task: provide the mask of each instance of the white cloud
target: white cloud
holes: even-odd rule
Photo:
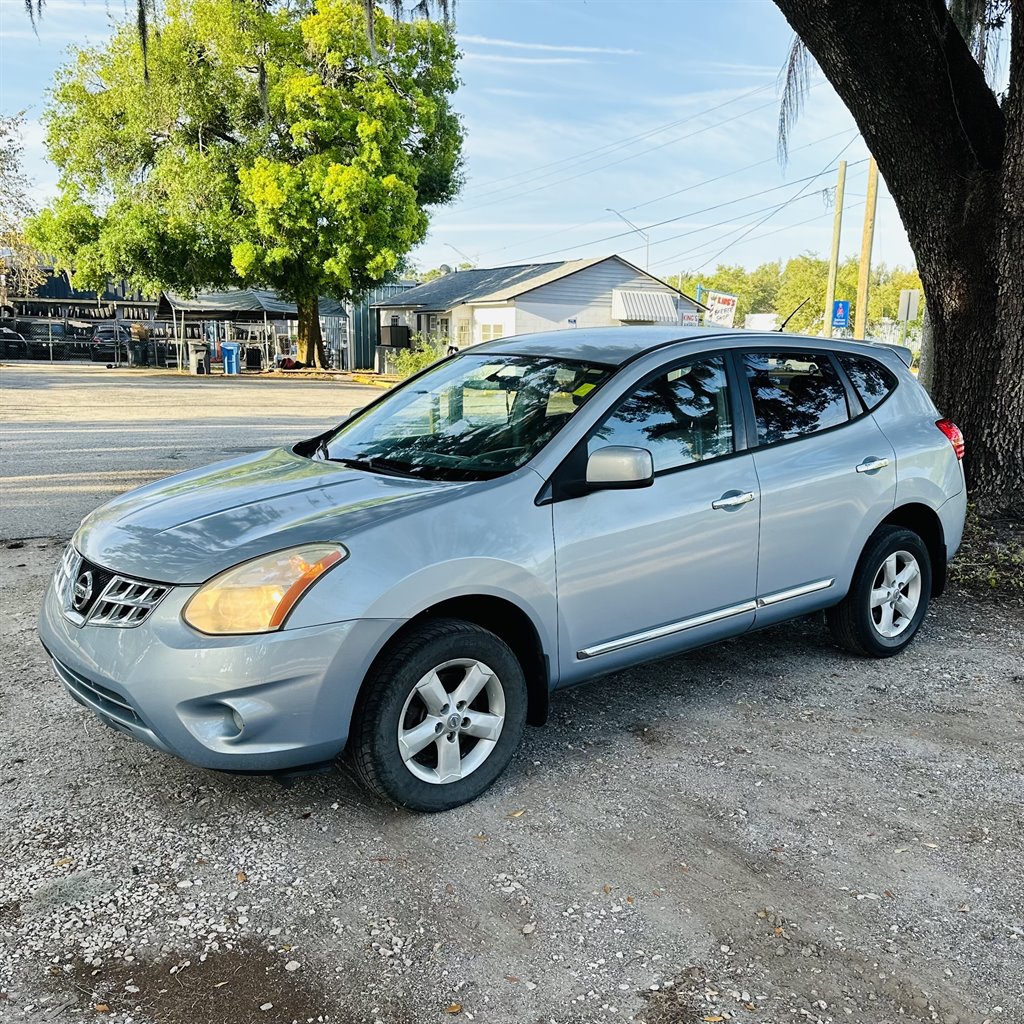
[[[484,93],[492,95],[531,99],[538,98],[548,98],[547,94],[543,93],[517,89],[513,88],[491,87],[487,87],[480,90]]]
[[[524,65],[576,65],[592,63],[591,61],[581,58],[559,57],[526,57],[498,54],[465,52],[462,56],[463,60],[485,63],[515,64]]]
[[[457,37],[459,42],[480,45],[548,52],[623,55],[639,55],[639,50],[605,47],[568,45],[541,43],[532,43],[475,35],[465,35],[461,34]]]

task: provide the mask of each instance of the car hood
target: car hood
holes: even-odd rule
[[[467,484],[391,477],[303,457],[281,448],[219,463],[172,477],[123,494],[86,517],[75,536],[75,547],[90,561],[126,575],[174,584],[197,584],[242,561],[276,550],[307,542],[344,541],[362,528],[421,509],[465,488]]]

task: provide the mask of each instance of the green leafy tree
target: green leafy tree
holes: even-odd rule
[[[319,295],[355,296],[401,269],[406,253],[426,235],[428,207],[449,201],[460,187],[461,125],[449,102],[457,83],[455,42],[448,27],[425,20],[400,21],[359,0],[269,0],[174,0],[166,5],[161,31],[147,40],[146,75],[141,74],[142,46],[136,26],[124,24],[106,47],[79,50],[58,75],[46,115],[50,156],[61,171],[60,195],[31,225],[32,237],[83,285],[98,287],[107,276],[125,277],[146,291],[251,285],[274,288],[298,304],[300,357],[312,366],[325,363],[318,311]]]
[[[668,281],[686,294],[696,297],[698,285],[705,290],[719,291],[737,296],[736,326],[742,326],[748,313],[771,312],[775,311],[775,299],[781,280],[781,265],[777,262],[767,262],[750,271],[738,265],[720,265],[712,272],[704,274],[685,274],[669,277]]]

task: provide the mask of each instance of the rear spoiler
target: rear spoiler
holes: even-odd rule
[[[870,344],[883,348],[893,350],[909,369],[912,367],[914,355],[913,351],[907,347],[895,345],[883,342],[870,342]]]

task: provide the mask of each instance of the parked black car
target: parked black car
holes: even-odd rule
[[[8,327],[0,326],[0,358],[11,359],[23,359],[29,357],[29,345],[25,338],[19,333]]]

